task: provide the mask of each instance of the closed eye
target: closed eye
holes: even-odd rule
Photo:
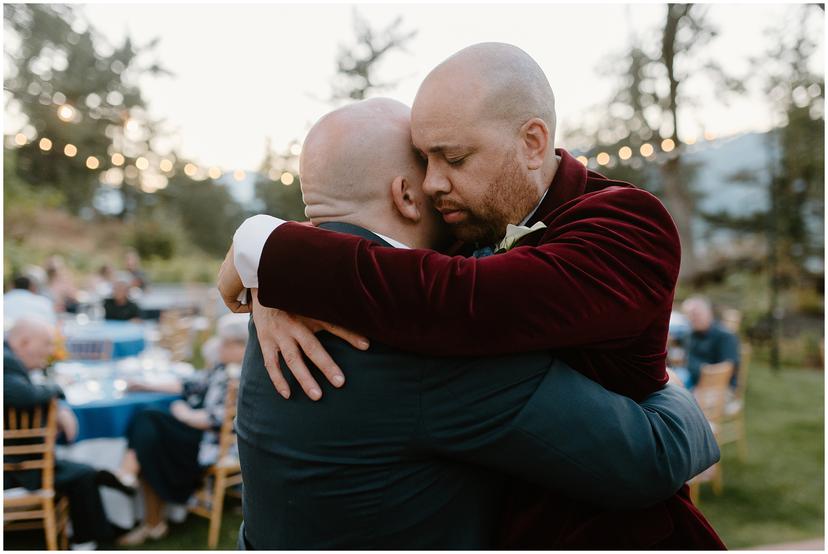
[[[446,160],[449,165],[454,166],[458,166],[462,164],[466,159],[465,155],[464,157],[453,159],[448,159]]]

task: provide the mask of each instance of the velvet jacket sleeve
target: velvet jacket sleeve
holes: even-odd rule
[[[680,255],[677,231],[668,213],[655,197],[638,189],[611,187],[582,196],[561,206],[544,219],[548,227],[536,246],[518,246],[508,252],[480,259],[448,256],[428,250],[402,250],[376,246],[368,241],[292,223],[282,224],[268,236],[258,266],[260,303],[342,325],[393,346],[435,355],[493,354],[588,345],[622,346],[650,325],[659,307],[671,297],[678,272]]]

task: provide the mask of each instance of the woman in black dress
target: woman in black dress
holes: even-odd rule
[[[120,545],[140,545],[148,538],[159,539],[167,534],[168,527],[164,517],[165,503],[185,504],[199,485],[205,467],[214,463],[218,452],[218,431],[222,424],[228,379],[226,367],[231,364],[241,364],[247,341],[247,316],[228,314],[219,320],[218,335],[220,340],[218,364],[197,378],[164,386],[130,383],[130,390],[148,390],[180,393],[184,399],[173,402],[168,410],[148,409],[137,414],[128,431],[128,448],[118,473],[121,483],[127,486],[141,486],[144,497],[145,514],[143,523],[119,539]]]

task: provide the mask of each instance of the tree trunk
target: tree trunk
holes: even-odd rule
[[[661,165],[660,170],[663,182],[665,203],[676,223],[680,235],[682,247],[682,260],[680,274],[680,279],[692,279],[699,271],[699,263],[696,253],[693,232],[693,220],[695,213],[695,202],[688,183],[683,182],[681,160],[681,151],[678,133],[678,92],[679,82],[675,74],[676,38],[681,18],[687,16],[693,4],[669,4],[667,8],[667,18],[664,30],[662,46],[662,61],[667,72],[670,87],[667,110],[672,120],[672,139],[675,145],[674,156]]]

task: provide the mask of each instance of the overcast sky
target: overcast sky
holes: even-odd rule
[[[332,107],[324,100],[329,98],[338,45],[353,42],[352,5],[136,5],[84,5],[87,19],[114,44],[120,44],[127,35],[140,44],[159,36],[158,59],[175,77],[147,79],[142,85],[152,116],[166,119],[177,132],[177,151],[202,165],[219,165],[225,170],[257,168],[262,159],[267,136],[281,150],[293,139],[301,139],[314,120]],[[457,50],[479,41],[502,41],[518,45],[535,58],[546,73],[556,94],[559,128],[577,125],[594,106],[607,99],[613,82],[597,73],[603,59],[623,51],[634,34],[646,39],[664,17],[665,5],[455,5],[371,5],[357,6],[360,13],[376,27],[384,26],[402,14],[405,28],[419,31],[406,52],[393,53],[380,67],[380,80],[398,80],[399,85],[383,93],[410,104],[420,82],[430,69]],[[746,57],[764,52],[769,44],[763,30],[791,15],[794,5],[711,5],[709,14],[722,33],[711,45],[724,68],[740,73],[747,72]],[[683,114],[684,139],[709,130],[719,135],[769,128],[771,122],[765,101],[757,94],[745,96],[726,108],[714,101],[707,83],[698,82],[705,109]],[[822,68],[822,47],[814,65]],[[822,22],[815,23],[822,38]],[[815,9],[813,18],[823,18]]]

